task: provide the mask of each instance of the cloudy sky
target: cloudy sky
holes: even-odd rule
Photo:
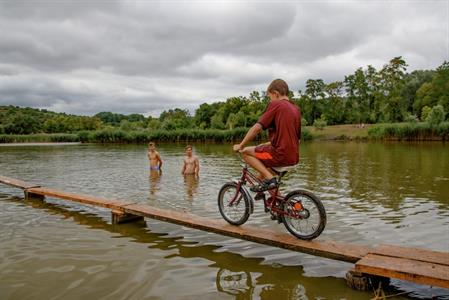
[[[409,65],[408,71],[419,69],[434,69],[449,59],[449,0],[429,1],[370,0],[288,1],[255,1],[233,0],[226,1],[80,0],[0,0],[0,105],[27,106],[83,115],[92,115],[101,111],[109,111],[126,114],[135,113],[157,116],[164,110],[177,107],[194,111],[201,103],[221,101],[233,96],[248,96],[252,90],[263,91],[273,78],[283,78],[289,83],[291,90],[303,89],[307,78],[323,78],[326,82],[340,80],[360,67],[372,65],[379,69],[394,56],[402,56]]]

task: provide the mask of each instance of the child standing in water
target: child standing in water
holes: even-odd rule
[[[156,150],[155,144],[154,142],[150,142],[148,146],[148,158],[150,162],[150,171],[161,171],[162,165],[163,163],[159,153]]]
[[[199,174],[199,161],[197,157],[193,155],[192,151],[192,147],[191,145],[187,145],[185,149],[186,155],[184,159],[184,163],[182,171],[183,176],[184,175],[193,175],[198,176]]]

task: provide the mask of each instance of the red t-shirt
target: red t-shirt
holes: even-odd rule
[[[269,133],[269,139],[275,156],[277,160],[282,162],[285,166],[297,164],[299,160],[299,142],[301,131],[301,116],[300,109],[294,104],[287,100],[276,100],[269,103],[266,110],[258,121],[264,129],[268,129]]]

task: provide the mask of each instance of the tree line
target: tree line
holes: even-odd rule
[[[394,57],[378,71],[372,66],[358,68],[355,72],[344,77],[344,80],[327,83],[320,79],[310,79],[306,81],[305,89],[290,93],[290,99],[302,109],[303,125],[328,125],[364,123],[368,124],[427,121],[438,123],[448,119],[449,113],[449,62],[444,62],[435,70],[417,70],[410,73],[406,73],[407,63],[400,57]],[[268,100],[266,92],[253,91],[247,96],[232,97],[220,102],[201,104],[192,115],[187,109],[175,108],[164,111],[157,117],[146,117],[141,114],[126,115],[109,112],[100,112],[93,116],[81,116],[51,112],[44,109],[22,108],[15,106],[0,106],[0,134],[67,133],[112,129],[119,129],[126,132],[159,130],[170,131],[191,129],[200,130],[231,130],[250,127],[256,122],[267,106]]]

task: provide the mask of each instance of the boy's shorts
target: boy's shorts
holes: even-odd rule
[[[284,165],[282,161],[278,160],[275,155],[273,149],[271,145],[257,145],[255,149],[255,157],[259,159],[266,167],[277,167],[282,166]]]

